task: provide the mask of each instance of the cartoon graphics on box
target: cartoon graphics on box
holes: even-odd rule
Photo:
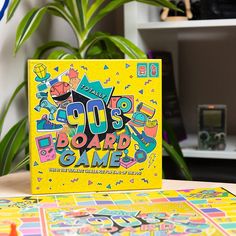
[[[32,187],[32,193],[53,193],[79,191],[98,191],[132,189],[141,188],[145,189],[161,187],[161,116],[161,61],[155,60],[61,60],[29,60],[30,140]]]

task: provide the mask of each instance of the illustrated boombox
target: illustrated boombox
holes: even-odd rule
[[[226,147],[226,106],[224,105],[200,105],[198,108],[199,121],[198,140],[198,148],[202,150],[224,150]]]
[[[130,95],[126,95],[124,96],[117,96],[111,97],[109,104],[109,107],[113,109],[114,108],[118,108],[124,113],[133,113],[134,111],[134,96]]]

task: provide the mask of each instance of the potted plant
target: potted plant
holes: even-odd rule
[[[96,31],[95,28],[98,23],[111,12],[125,4],[134,0],[95,0],[91,1],[87,0],[53,0],[48,3],[30,10],[19,23],[17,30],[15,44],[15,54],[27,40],[38,28],[45,14],[59,17],[66,21],[73,31],[78,44],[72,45],[63,41],[50,41],[36,48],[33,58],[37,59],[41,58],[56,59],[86,59],[111,58],[109,59],[123,58],[124,54],[133,59],[147,58],[146,54],[135,45],[124,37]],[[5,136],[0,139],[0,176],[16,170],[28,164],[29,160],[28,145],[28,131],[26,126],[27,116],[12,127]],[[179,167],[186,179],[192,179],[189,171],[183,159],[183,155],[171,129],[165,126],[164,128],[168,129],[170,143],[163,142],[163,147]],[[26,86],[26,81],[23,81],[17,88],[11,98],[0,119],[0,133],[7,113],[13,99],[22,88]],[[161,6],[175,8],[168,0],[138,0],[136,1],[157,6]],[[7,20],[10,20],[21,0],[11,0],[8,11]],[[13,159],[25,149],[25,157],[13,168],[11,167]]]

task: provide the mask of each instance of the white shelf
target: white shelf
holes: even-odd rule
[[[161,21],[142,23],[138,23],[137,28],[139,30],[158,29],[175,29],[194,28],[202,28],[213,27],[211,28],[220,27],[236,27],[236,19],[220,19],[218,20],[203,20],[183,21],[179,21],[175,22],[171,21],[161,22]]]
[[[197,139],[197,135],[188,135],[188,136],[187,140],[183,141],[180,143],[183,153],[186,158],[190,157],[191,158],[201,158],[220,159],[227,159],[236,160],[236,136],[227,136],[227,146],[225,150],[223,151],[200,150],[197,149],[198,140]]]

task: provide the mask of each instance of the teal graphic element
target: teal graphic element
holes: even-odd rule
[[[138,63],[137,66],[137,77],[140,78],[147,78],[148,76],[148,68],[147,63]]]
[[[59,130],[63,128],[63,126],[59,124],[55,124],[49,121],[47,117],[47,115],[43,115],[41,119],[36,121],[37,123],[37,130],[38,132],[42,131],[46,132],[47,131],[54,131]],[[43,146],[44,146],[47,144],[45,143],[40,144]]]
[[[106,64],[104,67],[104,70],[110,69],[109,68]]]
[[[93,99],[98,99],[96,98],[102,99],[105,103],[107,105],[113,92],[114,87],[104,88],[100,82],[101,81],[89,82],[89,81],[86,75],[84,75],[78,86],[76,91],[82,95],[88,98]]]
[[[154,78],[160,77],[159,76],[159,64],[157,63],[149,63],[149,77]]]
[[[134,217],[138,215],[139,211],[127,211],[120,209],[122,210],[113,210],[104,208],[95,213],[97,214],[109,216],[132,216]]]
[[[38,166],[38,164],[35,160],[34,165],[34,166]]]

